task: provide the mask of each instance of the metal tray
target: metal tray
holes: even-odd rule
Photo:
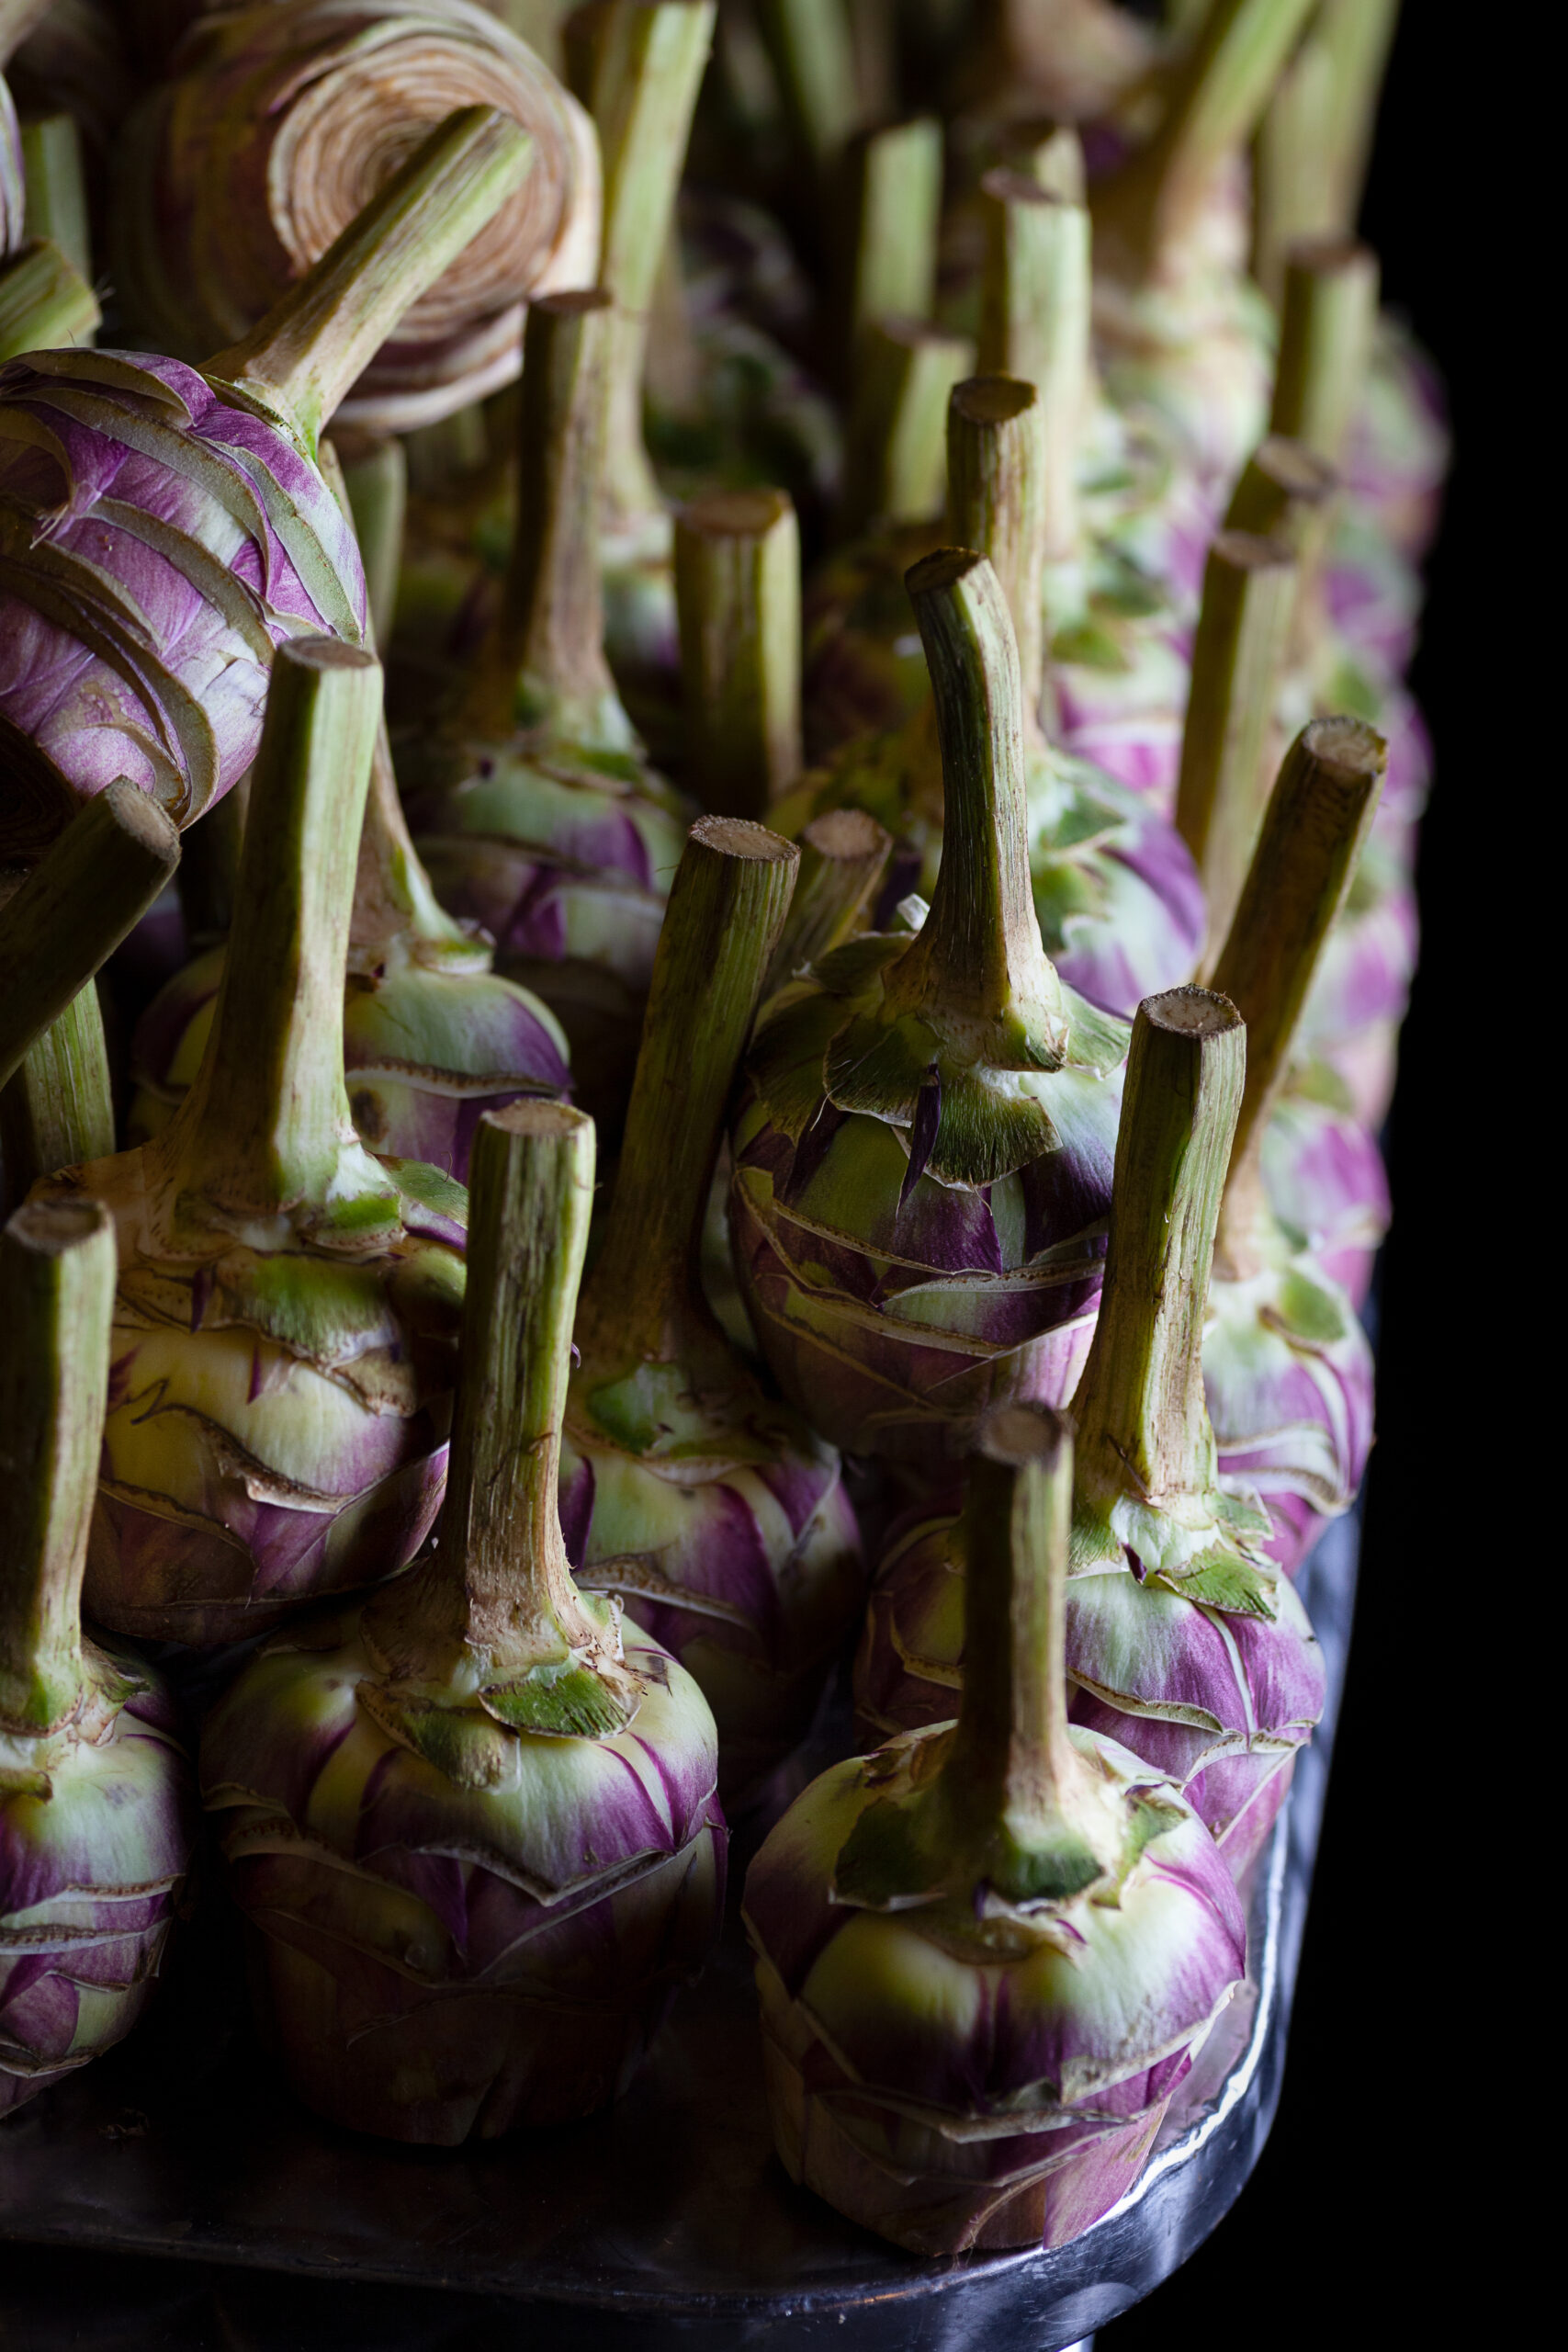
[[[789,2182],[772,2151],[746,1950],[733,1925],[700,1984],[681,2000],[631,2094],[605,2118],[472,2153],[401,2151],[317,2124],[270,2079],[243,2016],[231,1921],[212,1899],[185,1938],[148,2025],[121,2049],[21,2112],[0,2131],[0,2239],[403,2288],[405,2324],[376,2337],[384,2346],[451,2340],[429,2325],[430,2289],[507,2301],[515,2324],[547,2318],[575,2352],[714,2352],[832,2344],[840,2352],[962,2352],[995,2342],[1046,2352],[1075,2344],[1148,2294],[1196,2248],[1234,2202],[1262,2150],[1274,2114],[1344,1673],[1359,1550],[1359,1519],[1333,1527],[1301,1580],[1327,1661],[1328,1705],[1258,1871],[1249,1910],[1249,1972],[1138,2183],[1113,2211],[1067,2248],[920,2263],[859,2230]]]

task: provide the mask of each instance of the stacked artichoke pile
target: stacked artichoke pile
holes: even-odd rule
[[[615,2098],[722,1928],[728,1809],[759,1845],[743,1890],[777,2145],[796,2179],[916,2255],[1066,2242],[1124,2193],[1247,1967],[1245,1892],[1325,1701],[1324,1665],[1294,1578],[1366,1469],[1373,1367],[1359,1315],[1390,1208],[1378,1144],[1416,943],[1411,867],[1427,766],[1404,682],[1446,453],[1430,371],[1377,308],[1376,258],[1353,239],[1392,0],[1208,0],[1158,26],[1103,1],[973,11],[816,0],[610,0],[533,13],[544,54],[470,0],[282,0],[216,9],[1,11],[0,521],[0,2115],[123,2036],[143,2007],[191,1866],[243,1915],[259,2030],[299,2098],[338,2124],[443,2144],[584,2114]],[[796,1758],[843,1677],[863,1747],[803,1790]]]

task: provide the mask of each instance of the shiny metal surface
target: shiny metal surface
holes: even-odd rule
[[[227,1918],[210,1897],[188,1935],[151,2023],[122,2050],[12,2119],[0,2132],[0,2238],[406,2288],[411,2325],[432,2288],[501,2299],[554,2324],[551,2339],[580,2352],[832,2346],[850,2352],[963,2352],[1004,2342],[1011,2352],[1064,2352],[1152,2291],[1207,2235],[1239,2193],[1265,2142],[1275,2108],[1345,1664],[1357,1563],[1357,1522],[1334,1528],[1302,1580],[1328,1663],[1329,1707],[1260,1866],[1251,1900],[1249,1983],[1212,2040],[1185,2108],[1170,2117],[1145,2174],[1122,2203],[1070,2247],[929,2265],[881,2244],[790,2184],[772,2153],[748,1964],[733,1931],[701,1985],[679,2005],[635,2089],[608,2118],[475,2154],[399,2151],[318,2126],[268,2080],[240,2010]]]

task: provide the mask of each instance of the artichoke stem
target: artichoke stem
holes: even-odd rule
[[[953,545],[976,549],[988,558],[1007,597],[1019,653],[1025,744],[1032,749],[1043,743],[1038,713],[1044,683],[1044,620],[1040,584],[1046,551],[1048,456],[1045,409],[1033,382],[1005,374],[981,375],[953,388],[949,405],[947,433],[949,535]]]
[[[1350,240],[1302,240],[1286,254],[1280,345],[1269,432],[1295,438],[1333,468],[1342,464],[1353,412],[1361,393],[1377,313],[1380,275],[1377,258],[1369,248]]]
[[[800,858],[795,846],[754,822],[708,816],[694,825],[672,887],[657,953],[615,1189],[604,1241],[584,1296],[578,1334],[585,1365],[621,1370],[631,1361],[680,1361],[697,1335],[714,1330],[697,1277],[699,1238],[735,1074],[749,1036],[761,982],[779,939]]]
[[[868,813],[852,808],[825,811],[804,827],[800,838],[800,865],[785,921],[760,994],[763,1001],[803,969],[868,926],[869,916],[893,849],[892,836]]]
[[[1400,0],[1321,0],[1312,39],[1325,51],[1332,65],[1333,95],[1329,112],[1330,145],[1323,164],[1334,208],[1328,226],[1345,235],[1352,234],[1359,215],[1380,96],[1398,18]]]
[[[7,1207],[19,1204],[39,1179],[113,1154],[117,1137],[106,1041],[96,987],[88,981],[59,1016],[39,1035],[0,1095],[0,1143]]]
[[[381,705],[382,673],[371,653],[329,638],[285,641],[274,657],[263,736],[253,775],[232,929],[210,1037],[197,1078],[153,1151],[165,1147],[191,1182],[238,1214],[270,1214],[333,1201],[344,1147],[353,1136],[343,1065],[343,990],[362,817]]]
[[[575,10],[566,32],[574,92],[589,108],[598,130],[604,171],[604,210],[599,279],[617,306],[609,334],[607,441],[604,481],[604,521],[609,531],[626,531],[646,517],[664,517],[665,506],[647,455],[642,430],[642,387],[657,280],[669,236],[698,91],[712,45],[716,0],[598,0],[598,5]]]
[[[322,447],[322,458],[332,447],[342,469],[342,487],[328,475],[329,481],[351,515],[366,575],[367,605],[374,643],[382,648],[390,642],[402,558],[408,492],[408,461],[402,440],[395,435],[357,445],[345,435],[346,447],[336,447],[336,436]]]
[[[518,447],[518,509],[501,621],[477,668],[468,714],[479,731],[509,736],[519,718],[548,718],[558,732],[581,740],[595,740],[619,705],[604,652],[599,533],[613,305],[602,288],[544,297],[530,306],[526,322]]]
[[[885,978],[886,1002],[904,1012],[940,1007],[945,1020],[972,1024],[976,1045],[1032,1012],[1059,1023],[1060,987],[1043,948],[1032,897],[1024,760],[1022,695],[1017,648],[1005,595],[988,560],[972,550],[948,548],[924,559],[905,574],[930,668],[944,785],[943,854],[929,914],[916,939]]]
[[[1179,58],[1167,86],[1166,113],[1154,137],[1096,190],[1095,215],[1115,277],[1141,284],[1162,276],[1179,254],[1213,173],[1227,154],[1245,146],[1258,124],[1314,0],[1212,0],[1190,48]]]
[[[28,238],[47,240],[57,247],[89,288],[94,275],[87,199],[83,170],[80,131],[70,113],[56,112],[26,119],[19,128],[26,185],[26,226]]]
[[[85,1695],[79,1606],[106,1408],[117,1260],[113,1222],[101,1204],[79,1201],[28,1203],[12,1216],[0,1239],[0,1732],[46,1734],[70,1720]]]
[[[1279,674],[1282,667],[1299,575],[1294,558],[1286,543],[1237,532],[1220,532],[1209,549],[1194,646],[1175,812],[1176,826],[1191,852],[1204,887],[1211,949],[1225,935],[1255,842],[1262,808],[1266,748]]]
[[[971,1855],[992,1846],[1006,1875],[1006,1856],[1037,1853],[1059,1828],[1083,1771],[1069,1737],[1065,1637],[1067,1557],[1073,1503],[1073,1445],[1069,1423],[1041,1405],[1003,1407],[987,1418],[969,1465],[965,1509],[966,1544],[964,1670],[957,1727],[941,1774],[942,1810]],[[1032,1893],[1031,1886],[1004,1887],[1004,1893]]]
[[[38,1034],[59,1017],[155,899],[179,862],[179,835],[165,810],[130,783],[118,779],[81,809],[8,902],[0,932],[0,1087],[10,1079]]]
[[[935,305],[943,161],[942,125],[935,116],[921,116],[856,134],[842,158],[840,198],[835,205],[834,271],[840,284],[840,367],[852,378],[863,335],[872,325],[893,319],[928,321]]]
[[[918,525],[940,514],[943,498],[945,418],[952,385],[972,372],[975,348],[967,339],[917,321],[882,320],[868,327],[863,339],[849,420],[847,458],[840,520],[843,536],[851,537],[876,523]]]
[[[1044,560],[1070,563],[1083,552],[1077,481],[1080,445],[1091,399],[1090,311],[1091,219],[1081,202],[1066,201],[1047,190],[1032,175],[1003,166],[987,173],[981,184],[986,240],[978,356],[981,370],[1032,382],[1039,394],[1044,437],[1043,477]]]
[[[707,492],[683,509],[677,519],[674,562],[687,741],[685,780],[703,804],[716,813],[760,820],[802,768],[800,547],[796,515],[787,493],[773,489]]]
[[[1213,988],[1233,1001],[1247,1025],[1247,1073],[1226,1182],[1218,1248],[1222,1263],[1237,1275],[1251,1270],[1258,1218],[1264,1212],[1260,1161],[1263,1136],[1288,1074],[1295,1032],[1329,932],[1345,902],[1375,814],[1387,762],[1386,744],[1371,728],[1353,718],[1336,717],[1313,720],[1292,743],[1279,774],[1230,930],[1214,967]]]
[[[283,407],[312,452],[325,424],[398,322],[522,184],[531,164],[533,141],[515,121],[494,107],[470,107],[453,113],[429,135],[321,256],[244,338],[212,357],[205,372],[220,385],[250,391],[266,405]]]
[[[1146,999],[1135,1015],[1117,1148],[1104,1285],[1095,1336],[1072,1409],[1077,1430],[1078,1479],[1086,1495],[1133,1493],[1135,1499],[1163,1508],[1180,1497],[1208,1497],[1215,1476],[1213,1438],[1205,1403],[1201,1357],[1204,1318],[1221,1199],[1244,1084],[1247,1032],[1234,1005],[1217,993],[1190,986]]]
[[[861,112],[849,10],[845,0],[761,0],[757,21],[778,82],[779,93],[793,143],[809,173],[825,181],[856,128]]]
[[[1279,539],[1301,558],[1319,516],[1325,514],[1338,484],[1335,470],[1301,441],[1270,433],[1258,447],[1238,479],[1224,517],[1224,530]]]
[[[0,364],[31,351],[89,345],[102,319],[93,289],[57,246],[45,241],[27,243],[0,263]]]

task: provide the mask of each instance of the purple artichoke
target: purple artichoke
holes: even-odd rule
[[[233,1893],[252,1931],[265,2028],[299,2097],[333,2121],[396,2140],[451,2144],[592,2112],[621,2091],[680,1985],[698,1968],[720,1925],[726,1847],[713,1722],[696,1684],[660,1645],[622,1624],[618,1603],[578,1592],[568,1567],[556,1498],[573,1313],[594,1173],[592,1122],[567,1107],[534,1102],[484,1116],[475,1155],[475,1278],[468,1295],[450,1494],[440,1545],[358,1611],[276,1638],[244,1671],[208,1720],[201,1756],[204,1801],[220,1818]]]
[[[1311,1069],[1279,1100],[1265,1132],[1261,1148],[1261,1175],[1269,1205],[1287,1234],[1359,1307],[1370,1288],[1376,1256],[1392,1216],[1386,1167],[1375,1138],[1339,1098],[1326,1073]]]
[[[32,854],[83,800],[123,775],[154,795],[184,827],[241,781],[256,757],[269,665],[279,643],[325,631],[359,643],[366,620],[364,577],[352,530],[313,461],[318,430],[385,330],[519,182],[528,162],[525,137],[506,120],[474,108],[433,135],[333,248],[254,334],[198,372],[175,359],[106,351],[38,352],[0,368],[0,745],[6,752],[0,854]]]
[[[1435,536],[1450,448],[1445,396],[1434,362],[1399,322],[1384,313],[1378,319],[1364,390],[1354,414],[1346,458],[1347,482],[1355,501],[1368,511],[1388,541],[1410,561],[1418,561]]]
[[[433,1167],[372,1159],[354,1133],[343,1072],[343,984],[359,829],[379,715],[382,673],[370,654],[322,638],[280,647],[254,772],[224,980],[199,1070],[172,1121],[150,1144],[51,1179],[50,1191],[103,1200],[117,1219],[120,1269],[100,1498],[88,1572],[92,1614],[115,1629],[208,1643],[261,1631],[306,1595],[359,1585],[406,1562],[422,1544],[440,1500],[446,1464],[445,1420],[463,1275],[464,1192]]]
[[[828,1671],[860,1607],[865,1587],[858,1530],[838,1457],[799,1415],[771,1398],[716,1323],[700,1287],[700,1239],[728,1099],[795,878],[798,854],[776,835],[739,819],[705,818],[694,829],[671,894],[608,1225],[579,1314],[561,1474],[560,1510],[569,1555],[582,1588],[617,1594],[635,1621],[682,1661],[707,1698],[718,1727],[721,1792],[732,1810],[806,1736]]]
[[[1224,1861],[1173,1781],[1099,1732],[1068,1726],[1062,1661],[1072,1475],[1065,1428],[1041,1408],[1010,1407],[989,1417],[971,1473],[970,1603],[978,1633],[955,1724],[908,1735],[825,1773],[799,1798],[761,1849],[747,1877],[744,1918],[756,1952],[770,2104],[779,2152],[789,2172],[849,2216],[919,2255],[1066,2242],[1095,2222],[1135,2180],[1169,2100],[1245,1968],[1245,1923]]]
[[[142,1663],[82,1636],[80,1598],[106,1397],[115,1273],[114,1228],[96,1205],[30,1203],[17,1213],[0,1237],[0,1381],[8,1455],[0,1504],[0,2117],[102,2052],[132,2029],[150,1996],[195,1840],[194,1790],[165,1695]]]
[[[1043,950],[1030,888],[1019,664],[1005,598],[991,566],[978,554],[949,549],[913,568],[908,583],[931,668],[946,787],[943,865],[922,927],[866,935],[833,952],[776,998],[759,1026],[733,1144],[732,1233],[741,1286],[766,1359],[787,1396],[843,1450],[934,1466],[933,1456],[962,1453],[979,1415],[993,1402],[1069,1394],[1087,1345],[1100,1285],[1125,1029],[1063,988]]]
[[[576,1092],[599,1119],[615,1125],[623,1114],[669,882],[679,861],[688,813],[679,795],[645,762],[604,659],[602,582],[596,560],[613,311],[604,293],[558,296],[530,307],[520,444],[519,512],[504,606],[477,662],[461,707],[411,756],[411,814],[421,855],[441,903],[491,933],[502,970],[535,991],[558,1018],[570,1043]]]

